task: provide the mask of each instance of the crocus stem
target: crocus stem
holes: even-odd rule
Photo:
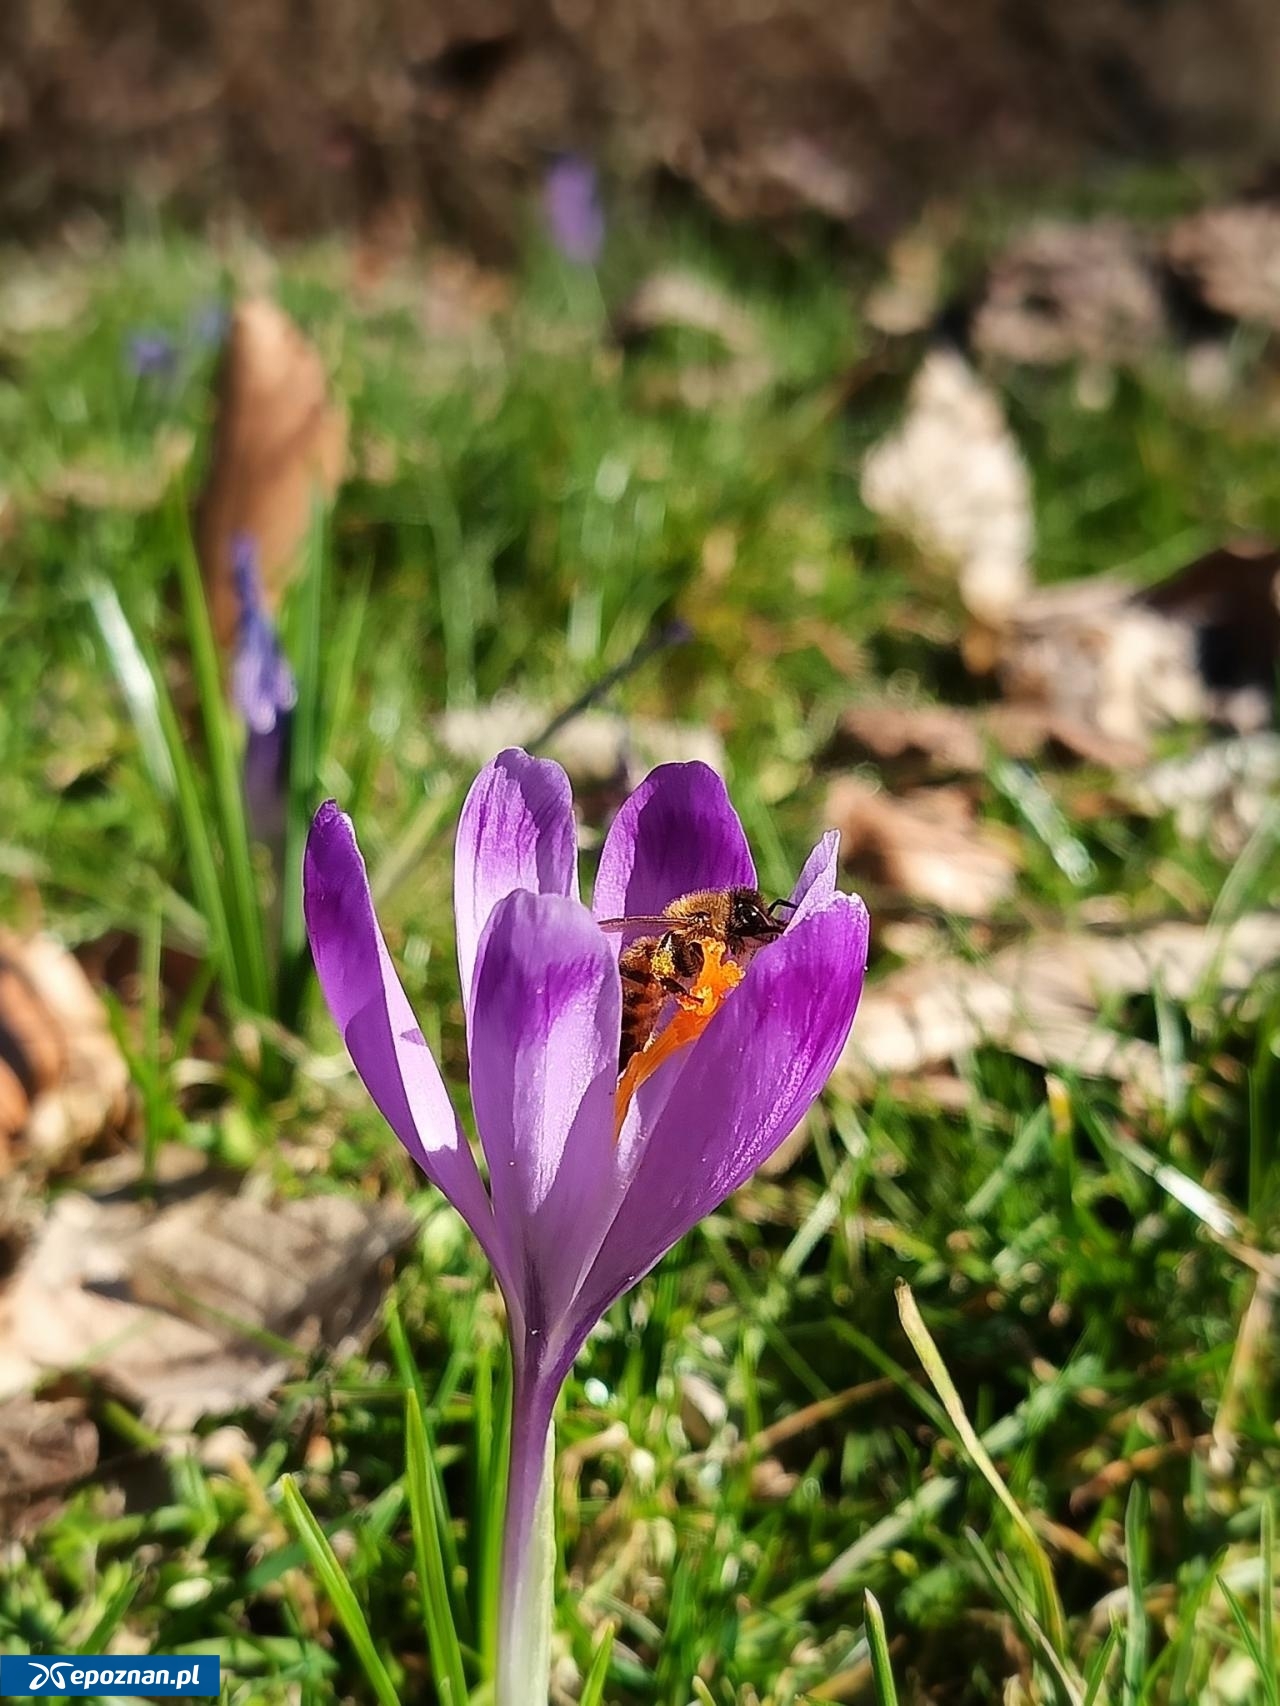
[[[513,1393],[510,1462],[504,1531],[495,1706],[546,1706],[549,1694],[551,1622],[555,1556],[553,1497],[554,1454],[552,1416],[557,1388],[520,1367],[518,1358]]]

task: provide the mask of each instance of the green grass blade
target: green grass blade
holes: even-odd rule
[[[428,1450],[426,1460],[434,1506],[437,1513],[437,1531],[442,1547],[446,1581],[450,1586],[451,1620],[461,1642],[470,1645],[475,1640],[467,1603],[456,1586],[465,1576],[456,1541],[448,1521],[447,1504],[437,1458],[436,1442],[424,1391],[394,1294],[388,1298],[386,1310],[386,1331],[402,1386],[406,1390],[413,1389],[427,1438]],[[435,1398],[437,1411],[446,1400],[438,1387]]]
[[[1145,1485],[1135,1480],[1126,1508],[1125,1526],[1128,1598],[1128,1613],[1125,1644],[1122,1692],[1123,1706],[1138,1706],[1142,1697],[1148,1650],[1148,1624],[1145,1600],[1145,1530],[1148,1502]]]
[[[184,509],[176,509],[173,538],[180,593],[209,764],[212,794],[221,842],[226,888],[226,910],[233,951],[237,958],[242,996],[257,1014],[272,1014],[267,963],[265,919],[253,870],[243,799],[241,765],[203,583]]]
[[[290,1521],[311,1565],[352,1644],[367,1679],[381,1706],[399,1706],[398,1695],[375,1644],[362,1610],[328,1538],[301,1496],[291,1475],[281,1477],[281,1492]]]
[[[452,1611],[440,1532],[443,1513],[437,1508],[426,1426],[416,1385],[409,1383],[405,1390],[407,1484],[416,1563],[421,1594],[425,1637],[442,1706],[463,1706],[468,1694],[462,1655]]]
[[[1280,1679],[1277,1674],[1275,1615],[1275,1528],[1274,1499],[1269,1495],[1263,1502],[1260,1535],[1262,1576],[1260,1592],[1260,1627],[1263,1681],[1272,1706],[1280,1706]]]
[[[871,1662],[873,1685],[878,1706],[897,1706],[897,1697],[883,1615],[875,1595],[868,1589],[864,1596],[866,1630]]]
[[[307,833],[317,801],[324,680],[324,589],[327,548],[326,511],[319,502],[313,508],[296,620],[291,626],[292,659],[297,685],[297,701],[293,713],[288,782],[288,803],[282,873],[281,972],[282,1020],[291,1024],[296,1014],[305,980],[306,935],[302,907],[302,859]]]
[[[921,1316],[909,1287],[900,1280],[896,1289],[899,1312],[903,1327],[968,1455],[1010,1517],[1036,1584],[1039,1620],[1043,1623],[1045,1635],[1062,1668],[1064,1684],[1077,1700],[1082,1693],[1067,1641],[1065,1616],[1048,1557],[1028,1517],[1006,1487],[966,1413],[961,1397]]]
[[[176,797],[178,787],[160,704],[167,691],[140,647],[114,587],[95,574],[88,579],[87,596],[128,709],[146,769],[158,791],[170,799]]]
[[[115,1634],[143,1584],[139,1574],[131,1573],[125,1576],[117,1587],[109,1596],[91,1630],[76,1641],[76,1652],[83,1654],[100,1654]]]
[[[615,1641],[617,1625],[613,1619],[606,1619],[596,1634],[591,1663],[583,1684],[578,1706],[602,1706],[604,1690]]]
[[[1094,1706],[1105,1697],[1102,1693],[1113,1657],[1120,1642],[1123,1626],[1119,1620],[1112,1622],[1107,1637],[1092,1660],[1086,1680],[1087,1686],[1082,1706]]]
[[[123,687],[149,769],[153,768],[139,716],[146,724],[153,716],[167,757],[160,771],[172,782],[192,891],[208,932],[211,956],[233,1002],[241,1005],[245,999],[207,814],[187,741],[170,696],[162,668],[148,647],[142,644],[123,611],[112,592],[110,601],[91,599],[101,627],[104,613],[109,618],[101,630],[119,680],[134,678],[133,658],[141,658],[151,681],[150,693],[140,693],[135,685]]]
[[[1262,1643],[1251,1623],[1245,1605],[1232,1588],[1221,1579],[1218,1584],[1239,1632],[1242,1643],[1261,1680],[1266,1706],[1276,1706],[1277,1697],[1274,1685],[1274,1672],[1268,1677],[1267,1664]],[[1260,1620],[1264,1625],[1274,1614],[1273,1608],[1261,1608]]]

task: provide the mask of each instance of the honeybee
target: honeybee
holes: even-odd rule
[[[619,1072],[648,1044],[668,997],[685,993],[704,966],[703,942],[719,942],[733,959],[744,966],[759,948],[780,936],[787,926],[773,914],[792,903],[781,899],[768,905],[759,890],[745,887],[696,891],[672,901],[660,915],[603,919],[598,927],[611,933],[637,929],[647,932],[624,946],[618,965],[622,982],[622,1017]]]

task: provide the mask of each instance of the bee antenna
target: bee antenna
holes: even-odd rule
[[[799,903],[786,899],[776,899],[768,906],[767,911],[770,916],[780,907],[784,907],[793,911],[797,909]]]

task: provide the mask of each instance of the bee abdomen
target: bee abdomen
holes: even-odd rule
[[[641,938],[627,947],[620,957],[619,968],[622,986],[622,1011],[619,1065],[620,1073],[633,1056],[645,1047],[657,1022],[665,998],[661,987],[653,972],[651,962],[656,942],[655,938]]]

